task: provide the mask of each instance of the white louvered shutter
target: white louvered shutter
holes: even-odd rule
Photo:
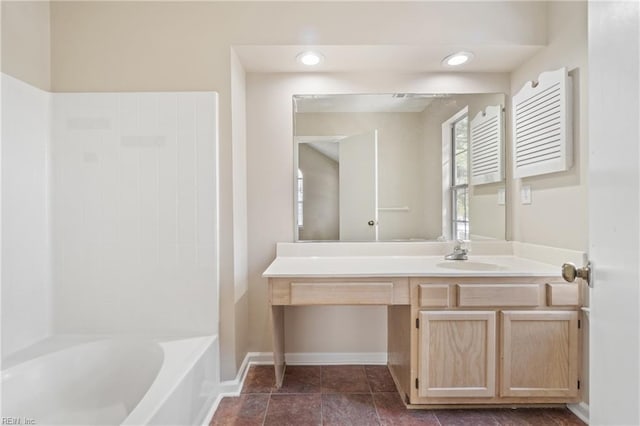
[[[512,106],[513,110],[513,136],[514,140],[513,159],[514,178],[520,178],[568,170],[572,165],[572,159],[571,80],[565,67],[555,71],[546,72],[540,75],[538,83],[534,86],[533,82],[528,82],[513,98]]]
[[[503,114],[501,105],[489,106],[483,111],[478,113],[473,119],[470,124],[471,158],[471,185],[477,185],[502,181],[504,178],[503,154],[504,148]]]

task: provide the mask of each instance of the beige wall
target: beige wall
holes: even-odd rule
[[[549,45],[511,74],[511,95],[517,93],[528,80],[536,80],[541,72],[567,67],[573,79],[573,105],[574,165],[569,171],[518,180],[513,180],[510,203],[511,239],[531,243],[584,251],[588,250],[587,221],[587,168],[588,146],[587,121],[587,2],[555,2],[548,5]],[[521,205],[519,191],[522,184],[532,186],[532,205]],[[512,176],[511,170],[507,172]]]
[[[339,171],[338,162],[326,156],[306,143],[299,143],[298,147],[299,159],[298,167],[303,175],[303,227],[299,229],[299,240],[339,240]]]
[[[47,90],[51,89],[51,47],[50,24],[50,3],[46,1],[33,2],[27,1],[1,1],[1,8],[1,60],[2,72],[42,89]]]

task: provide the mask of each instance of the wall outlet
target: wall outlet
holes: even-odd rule
[[[497,204],[501,206],[505,205],[506,197],[506,195],[505,188],[501,188],[498,190],[497,199],[498,199]]]
[[[527,185],[528,186],[522,186],[520,190],[521,202],[521,204],[526,205],[528,205],[532,203],[532,195],[531,186]]]

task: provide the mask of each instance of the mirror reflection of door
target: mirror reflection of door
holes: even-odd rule
[[[378,241],[378,199],[377,190],[378,182],[377,159],[377,131],[373,131],[348,137],[339,141],[339,214],[340,230],[339,235],[341,241]]]

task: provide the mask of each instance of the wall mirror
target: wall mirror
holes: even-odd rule
[[[294,220],[296,241],[402,241],[505,239],[504,128],[505,94],[399,94],[297,95],[293,97],[294,125]]]

